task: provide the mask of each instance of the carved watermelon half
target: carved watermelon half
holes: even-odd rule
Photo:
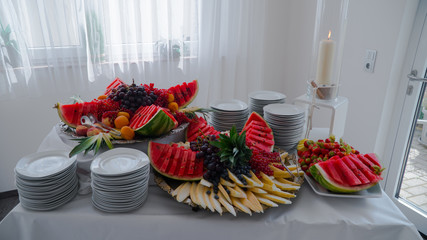
[[[107,87],[105,93],[103,94],[108,96],[111,93],[112,89],[116,89],[117,88],[121,85],[126,85],[121,79],[117,78],[115,80],[110,83]]]
[[[180,85],[177,85],[169,88],[168,91],[174,95],[175,103],[176,101],[178,105],[180,109],[181,108],[185,107],[191,103],[197,95],[198,91],[198,82],[197,80],[193,80],[192,82],[187,83],[185,82]]]
[[[335,156],[326,161],[317,163],[308,169],[317,182],[330,191],[340,193],[351,193],[367,189],[377,184],[382,178],[380,175],[382,170],[378,171],[376,170],[381,169],[381,165],[370,165],[362,159],[368,159],[364,156],[368,156],[372,157],[373,155],[356,155],[352,154],[341,158],[337,156]]]
[[[190,181],[191,180],[200,180],[203,175],[203,160],[199,159],[196,159],[196,152],[194,152],[190,149],[187,149],[181,146],[180,148],[177,144],[168,145],[170,144],[155,143],[157,142],[150,141],[148,147],[148,154],[151,164],[156,171],[165,176],[173,179]]]
[[[263,150],[269,152],[273,151],[274,145],[275,144],[274,139],[273,132],[266,121],[256,112],[252,112],[245,124],[242,130],[242,132],[246,130],[246,144],[249,148],[254,149]]]
[[[92,114],[99,120],[101,120],[102,114],[107,111],[112,111],[120,109],[118,103],[108,99],[103,100],[94,100],[90,102],[85,102],[70,104],[63,104],[59,103],[55,104],[54,108],[57,108],[58,114],[61,120],[70,127],[75,128],[80,124],[80,118],[85,115]]]
[[[193,119],[188,126],[186,132],[186,137],[187,141],[196,141],[197,137],[201,136],[199,137],[210,135],[214,135],[218,136],[220,133],[219,131],[215,130],[213,126],[209,125],[206,120],[202,117],[198,117],[198,118]]]
[[[138,134],[147,137],[155,137],[160,136],[164,134],[177,127],[178,123],[176,119],[169,113],[169,111],[161,107],[154,105],[144,106],[139,108],[129,122],[129,126]]]

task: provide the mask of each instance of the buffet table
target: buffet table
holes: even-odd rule
[[[149,188],[148,199],[141,208],[134,212],[118,214],[112,214],[101,212],[92,206],[90,194],[86,195],[79,195],[66,205],[52,211],[40,212],[27,210],[18,204],[0,224],[0,239],[163,239],[318,239],[422,239],[413,224],[405,217],[384,192],[380,198],[336,198],[317,195],[308,184],[304,183],[291,205],[281,205],[276,208],[267,209],[264,214],[256,214],[252,216],[239,212],[236,218],[229,214],[221,215],[204,210],[192,211],[190,206],[177,202],[165,192],[152,183]],[[39,150],[60,147],[53,129],[43,142]]]

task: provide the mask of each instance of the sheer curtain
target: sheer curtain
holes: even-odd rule
[[[95,88],[99,91],[117,76],[126,82],[146,83],[153,82],[159,87],[165,87],[199,78],[200,92],[195,104],[205,106],[215,99],[234,98],[245,100],[248,92],[262,87],[262,78],[263,35],[265,12],[264,1],[240,1],[154,0],[117,0],[95,1],[40,0],[36,1],[22,0],[1,0],[0,20],[3,33],[8,26],[10,33],[8,40],[2,36],[0,58],[0,98],[5,99],[22,96],[42,96],[52,91],[68,94],[71,90],[75,93],[82,92]]]

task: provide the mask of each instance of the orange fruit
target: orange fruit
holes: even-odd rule
[[[124,116],[129,119],[130,119],[130,114],[127,112],[119,112],[118,111],[117,116]]]
[[[168,99],[167,97],[168,103],[174,102],[175,98],[174,100],[174,95],[170,93],[169,95],[168,93]]]
[[[123,126],[120,130],[121,134],[121,138],[122,137],[127,140],[132,140],[134,138],[135,134],[134,130],[128,126]]]
[[[179,106],[178,105],[176,102],[170,102],[168,105],[168,109],[170,109],[173,113],[178,111]]]
[[[101,95],[99,96],[98,97],[99,100],[107,99],[108,96],[106,95]]]
[[[122,115],[123,116],[119,116],[115,118],[114,123],[116,128],[120,129],[125,126],[129,125],[129,119],[126,117]]]

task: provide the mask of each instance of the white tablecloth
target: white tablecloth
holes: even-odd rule
[[[220,215],[203,210],[195,212],[188,206],[182,203],[178,203],[165,192],[153,185],[149,187],[149,196],[145,204],[138,210],[130,213],[118,214],[109,214],[96,210],[91,203],[90,195],[79,195],[69,203],[53,211],[41,212],[27,210],[18,205],[10,213],[0,224],[0,239],[41,239],[45,240],[72,239],[184,239],[289,239],[344,239],[349,240],[371,239],[402,239],[406,240],[417,239],[422,239],[416,229],[393,203],[383,191],[382,198],[353,199],[325,197],[317,195],[305,182],[291,205],[282,205],[277,208],[267,209],[264,214],[256,214],[250,216],[240,212],[236,218],[229,214]],[[50,139],[45,139],[44,143],[51,142]]]

